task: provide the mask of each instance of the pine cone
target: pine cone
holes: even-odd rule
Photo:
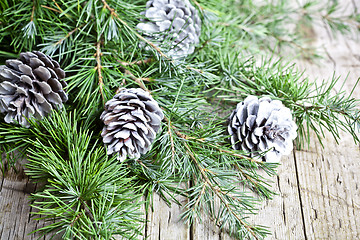
[[[67,84],[61,79],[65,78],[65,72],[60,68],[59,63],[48,56],[38,51],[20,53],[19,59],[11,59],[6,61],[6,65],[0,66],[0,112],[6,114],[4,120],[8,123],[16,121],[24,127],[29,127],[28,119],[33,117],[39,120],[51,112],[53,108],[61,107],[63,102],[66,102],[68,98],[63,89]]]
[[[131,88],[133,89],[124,89],[105,104],[105,109],[100,118],[104,123],[105,125],[102,131],[103,142],[107,145],[107,151],[108,155],[115,153],[118,155],[118,160],[123,161],[128,157],[138,159],[140,155],[145,153],[150,149],[151,145],[155,138],[156,134],[160,128],[161,121],[164,117],[163,113],[158,104],[150,95],[149,93],[141,89]]]
[[[147,37],[150,40],[166,51],[168,55],[173,57],[174,59],[184,57],[194,52],[195,45],[199,43],[199,39],[201,28],[201,21],[197,11],[194,6],[192,6],[189,0],[149,0],[146,5],[147,9],[142,14],[146,16],[147,20],[142,20],[143,22],[138,24],[137,28],[141,30]]]
[[[293,147],[292,140],[296,138],[297,134],[296,132],[297,128],[296,124],[292,119],[291,110],[282,105],[281,101],[275,100],[265,97],[259,99],[254,96],[248,96],[244,101],[238,104],[236,109],[232,113],[229,120],[228,132],[231,136],[231,143],[234,149],[249,152],[252,157],[261,156],[263,161],[270,162],[279,162],[282,155],[290,154]]]

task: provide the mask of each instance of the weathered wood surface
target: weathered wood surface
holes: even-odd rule
[[[261,206],[259,213],[251,219],[255,223],[269,226],[273,234],[267,239],[360,239],[360,147],[354,144],[351,137],[345,133],[341,133],[341,138],[338,146],[330,134],[326,134],[324,141],[324,149],[313,136],[310,148],[300,151],[294,151],[292,155],[282,159],[282,164],[278,169],[278,175],[273,178],[273,190],[279,194],[272,200],[265,201]],[[348,93],[360,75],[360,46],[359,39],[341,36],[334,38],[322,24],[314,27],[313,44],[323,51],[324,58],[314,63],[303,60],[296,60],[299,68],[306,70],[306,75],[313,79],[329,79],[334,73],[343,79],[349,74],[345,87]],[[29,194],[35,190],[36,186],[30,182],[23,172],[21,164],[17,164],[18,173],[12,170],[0,178],[0,239],[36,239],[40,236],[35,234],[27,235],[42,224],[29,218],[29,214],[32,210],[29,206]],[[156,195],[153,208],[146,216],[149,221],[145,233],[148,239],[181,240],[230,239],[228,235],[215,227],[211,221],[205,219],[202,224],[198,223],[189,227],[179,220],[181,209],[174,205],[171,209]],[[347,12],[360,8],[360,2],[353,0],[343,0],[342,4],[347,7]],[[360,86],[354,92],[354,97],[360,98]],[[360,38],[360,33],[355,37]]]

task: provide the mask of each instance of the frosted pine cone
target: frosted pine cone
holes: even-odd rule
[[[297,128],[296,124],[292,119],[291,110],[282,105],[281,101],[275,100],[265,97],[259,99],[254,96],[248,96],[244,101],[238,104],[236,110],[234,110],[230,117],[230,122],[228,127],[228,131],[231,136],[231,143],[234,149],[250,152],[252,157],[259,155],[263,152],[263,160],[267,162],[279,162],[282,155],[290,154],[293,147],[292,140],[296,138],[297,134],[296,132]]]
[[[137,28],[141,30],[147,37],[149,39],[154,42],[160,47],[166,51],[168,55],[174,58],[179,58],[184,57],[194,52],[195,45],[199,43],[199,39],[201,28],[201,21],[197,11],[194,6],[192,6],[189,0],[149,0],[146,5],[147,9],[143,14],[147,19],[137,25]]]
[[[60,68],[59,63],[48,56],[38,51],[20,53],[19,59],[15,59],[7,60],[5,65],[0,66],[0,112],[5,114],[5,122],[10,123],[16,121],[24,127],[29,127],[28,119],[33,117],[40,120],[55,108],[61,107],[63,102],[66,102],[68,98],[63,89],[67,84],[61,79],[65,78],[65,72]]]
[[[102,131],[103,142],[107,145],[107,151],[108,155],[115,153],[118,155],[118,160],[123,161],[128,157],[138,159],[140,155],[145,153],[150,149],[151,145],[155,138],[156,134],[160,128],[161,121],[164,117],[163,113],[158,104],[150,95],[149,93],[141,89],[133,89],[124,89],[105,104],[105,109],[100,118],[104,123],[105,125]]]

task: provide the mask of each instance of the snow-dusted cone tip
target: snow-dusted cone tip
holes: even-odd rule
[[[279,162],[282,155],[287,155],[291,153],[293,146],[292,140],[296,138],[297,134],[297,127],[295,123],[292,119],[292,115],[290,109],[286,107],[278,100],[272,100],[266,97],[259,99],[255,96],[248,96],[244,101],[238,104],[236,109],[232,113],[229,120],[228,131],[231,137],[231,144],[235,150],[242,150],[247,152],[251,152],[251,157],[262,156],[263,161],[274,163],[275,162]]]
[[[105,125],[102,131],[103,142],[107,145],[107,155],[116,154],[119,161],[124,161],[127,157],[138,159],[140,155],[146,153],[150,148],[161,125],[161,121],[164,117],[163,113],[158,104],[151,96],[149,93],[141,89],[131,88],[133,89],[124,89],[117,94],[105,104],[105,109],[100,118],[104,123]]]
[[[143,32],[146,37],[157,45],[168,54],[167,55],[175,59],[183,57],[193,53],[195,48],[195,45],[199,43],[199,39],[201,28],[201,20],[195,7],[187,0],[149,0],[146,5],[146,11],[142,13],[147,18],[137,25],[138,29]]]
[[[61,79],[65,78],[65,73],[60,67],[59,63],[48,56],[38,51],[20,53],[19,59],[13,59],[7,60],[5,65],[0,65],[0,112],[5,114],[5,122],[10,123],[16,121],[24,127],[29,127],[29,123],[26,119],[33,118],[40,120],[54,109],[62,106],[63,102],[66,102],[68,98],[63,89],[67,84]]]

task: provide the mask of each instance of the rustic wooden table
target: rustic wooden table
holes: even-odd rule
[[[269,226],[274,234],[267,239],[360,239],[360,165],[360,149],[347,134],[341,132],[341,138],[338,146],[330,134],[326,134],[324,141],[324,148],[322,148],[316,138],[312,137],[312,143],[308,149],[293,152],[292,156],[284,157],[281,165],[278,169],[278,176],[273,177],[273,189],[278,195],[262,204],[259,214],[254,216],[252,222]],[[345,86],[348,93],[360,75],[360,33],[355,36],[339,36],[335,38],[323,24],[318,24],[312,31],[313,45],[323,52],[324,58],[315,62],[309,62],[305,60],[295,60],[299,69],[307,70],[305,74],[311,79],[330,79],[333,74],[340,75],[343,81],[349,73]],[[0,186],[0,240],[27,239],[37,239],[38,235],[29,233],[43,224],[30,219],[29,214],[32,210],[29,206],[29,194],[35,190],[36,186],[28,180],[23,171],[21,163],[17,163],[18,172],[11,170],[1,177]],[[182,210],[175,205],[170,208],[155,194],[154,201],[154,211],[150,211],[146,217],[149,221],[144,232],[148,239],[178,240],[231,239],[227,234],[214,227],[210,220],[188,226],[178,219]],[[342,2],[349,12],[360,8],[360,2],[356,0],[347,0]],[[354,97],[360,99],[360,85],[354,92]]]

